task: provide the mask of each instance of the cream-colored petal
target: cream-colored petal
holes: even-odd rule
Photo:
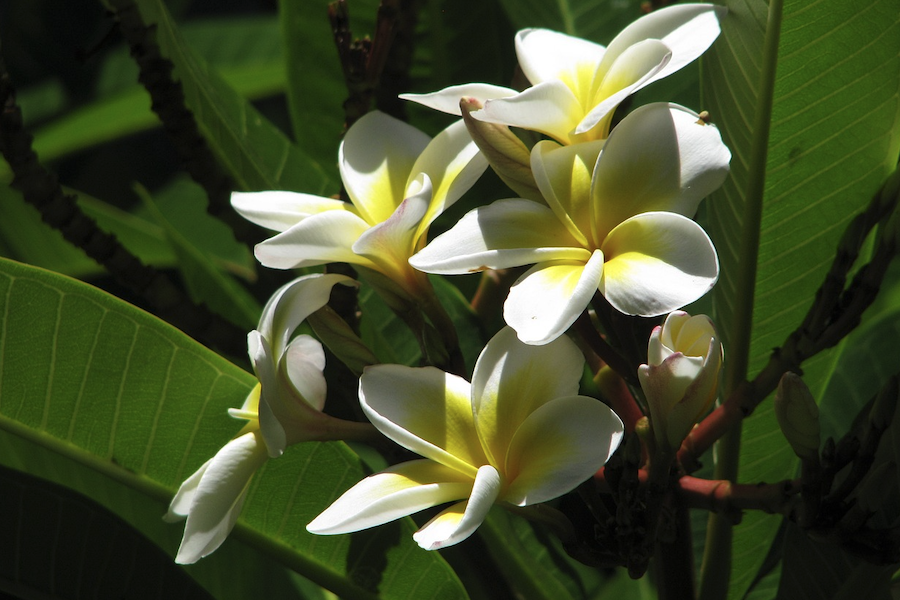
[[[543,346],[528,345],[517,339],[515,331],[507,326],[496,334],[486,345],[475,366],[472,387],[475,426],[492,463],[503,470],[510,442],[519,427],[536,409],[555,398],[577,394],[584,363],[583,355],[568,337],[562,336]]]
[[[600,66],[600,70],[607,71],[612,63],[631,46],[647,39],[659,39],[672,51],[672,58],[663,70],[656,74],[652,80],[658,80],[680,69],[694,60],[707,50],[721,32],[719,22],[727,13],[727,9],[709,4],[679,4],[654,11],[633,22],[615,37],[610,44]]]
[[[487,168],[488,164],[471,137],[463,121],[459,120],[449,126],[437,135],[419,156],[411,171],[406,190],[407,195],[420,193],[422,187],[421,178],[422,174],[427,176],[433,189],[426,215],[422,220],[417,234],[423,234],[429,225],[447,208],[456,202],[474,184]]]
[[[349,533],[369,528],[395,520],[436,505],[466,497],[471,493],[474,479],[429,460],[415,460],[390,467],[386,470],[366,478],[347,491],[307,525],[307,532],[326,535]]]
[[[667,65],[671,58],[671,52],[667,46],[658,40],[644,40],[627,48],[610,66],[609,70],[602,73],[598,72],[599,81],[594,82],[591,101],[586,115],[574,131],[579,135],[592,129],[602,122],[602,130],[597,137],[603,138],[607,137],[609,126],[613,111],[625,98],[646,85]]]
[[[188,512],[183,539],[175,560],[180,564],[190,564],[211,553],[220,546],[232,529],[242,507],[251,477],[268,457],[261,436],[257,433],[249,433],[231,441],[217,453],[207,465],[194,492]]]
[[[535,145],[531,154],[531,164],[537,186],[558,219],[584,247],[593,243],[590,239],[592,232],[591,184],[594,168],[605,140],[563,146],[551,141],[542,141]]]
[[[339,150],[339,165],[343,182],[349,196],[363,218],[371,226],[388,219],[405,197],[406,184],[417,158],[431,141],[429,137],[411,125],[378,111],[372,111],[361,118],[347,131]]]
[[[358,216],[349,212],[339,211],[328,211],[308,218],[287,230],[255,246],[255,255],[261,264],[270,268],[288,269],[319,265],[331,262],[345,262],[372,267],[371,261],[355,254],[351,248],[363,233],[369,229],[369,225]]]
[[[614,412],[598,400],[583,396],[571,396],[551,400],[530,414],[517,430],[510,444],[505,474],[510,483],[501,500],[518,505],[530,505],[550,500],[568,492],[593,475],[609,458],[621,442],[624,430],[623,423]]]
[[[414,368],[398,365],[378,365],[366,368],[360,380],[359,393],[360,403],[368,418],[380,431],[403,447],[474,478],[478,467],[487,462],[475,431],[470,396],[470,384],[461,378],[432,367]]]
[[[308,194],[284,191],[265,191],[261,192],[232,192],[231,197],[231,204],[240,215],[257,225],[280,232],[284,231],[309,216],[323,212],[337,210],[355,212],[353,206],[342,201]]]
[[[472,112],[472,117],[480,121],[521,127],[543,133],[564,144],[569,143],[571,134],[585,113],[581,103],[566,84],[561,81],[554,80],[538,84],[512,97],[486,101],[481,111]]]
[[[163,520],[169,523],[173,523],[184,520],[188,515],[201,480],[213,459],[211,458],[205,462],[202,466],[183,482],[170,503],[167,513],[163,516]]]
[[[325,367],[325,354],[321,343],[308,335],[300,335],[290,343],[280,361],[280,366],[282,374],[311,408],[321,412],[325,402],[327,386],[323,371]]]
[[[602,236],[619,223],[639,213],[653,211],[669,211],[693,218],[701,199],[720,186],[726,178],[731,155],[716,128],[701,121],[696,113],[675,105],[656,103],[639,108],[625,118],[611,134],[595,168],[593,192],[597,236]]]
[[[279,418],[278,412],[283,414],[284,410],[279,410],[281,405],[292,401],[289,394],[280,378],[278,364],[279,357],[275,356],[268,340],[256,331],[251,331],[248,335],[248,348],[252,365],[260,383],[260,399],[258,407],[258,419],[260,432],[270,457],[279,457],[287,447],[286,435],[284,427]]]
[[[504,305],[504,320],[517,331],[519,339],[529,344],[545,344],[562,335],[586,308],[598,288],[604,268],[604,253],[596,249],[587,262],[556,261],[538,264],[525,273],[513,286]]]
[[[407,197],[387,220],[372,227],[362,234],[352,247],[353,252],[379,266],[381,271],[393,279],[397,280],[402,278],[401,273],[408,269],[408,260],[415,250],[417,244],[418,232],[421,222],[427,211],[432,197],[432,185],[427,175],[420,175],[421,183],[418,193]]]
[[[515,39],[515,45],[520,67],[532,85],[557,79],[562,81],[572,90],[576,97],[580,97],[580,92],[587,94],[595,72],[605,53],[605,48],[601,45],[582,39],[546,29],[525,29],[518,32]]]
[[[469,212],[451,229],[433,240],[409,260],[414,267],[425,272],[443,274],[461,274],[480,271],[488,268],[499,269],[550,260],[588,260],[589,254],[558,220],[548,207],[528,200],[518,199],[504,199]]]
[[[665,314],[696,300],[712,288],[718,278],[718,259],[711,241],[702,228],[693,221],[678,214],[665,212],[651,212],[638,215],[622,223],[609,234],[602,247],[607,259],[600,284],[600,291],[616,309],[627,314],[653,316]]]
[[[457,504],[447,509],[432,519],[413,535],[414,540],[425,550],[435,550],[457,544],[468,538],[484,520],[495,501],[501,488],[501,478],[497,470],[488,464],[479,469],[468,501]]]
[[[464,97],[471,97],[483,102],[489,99],[508,97],[519,93],[515,90],[501,86],[479,83],[473,83],[447,87],[437,92],[422,94],[400,94],[399,98],[421,104],[430,108],[461,117],[460,99]]]
[[[310,274],[296,279],[282,286],[269,299],[263,309],[257,329],[262,337],[267,339],[272,348],[275,360],[279,360],[295,330],[308,316],[328,303],[333,286],[339,283],[346,285],[356,285],[355,281],[346,276],[335,274]]]

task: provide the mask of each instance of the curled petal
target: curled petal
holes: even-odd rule
[[[609,122],[616,107],[627,97],[642,87],[667,65],[671,58],[671,53],[668,47],[658,40],[644,40],[627,48],[611,65],[609,71],[605,72],[596,90],[587,114],[575,130],[575,134],[582,134],[596,127],[602,120],[606,125],[599,137],[605,138]]]
[[[555,398],[577,394],[584,361],[582,354],[571,340],[563,336],[543,346],[528,345],[518,340],[513,329],[505,327],[490,340],[476,363],[472,385],[473,408],[478,434],[492,464],[503,466],[511,440],[522,423],[541,406]]]
[[[261,264],[270,268],[288,269],[319,265],[331,262],[345,262],[372,267],[371,261],[355,254],[350,248],[369,227],[363,219],[353,213],[341,211],[328,211],[308,218],[287,230],[255,246],[255,255]]]
[[[192,476],[182,486],[186,488],[184,493],[180,490],[173,502],[173,511],[182,511],[187,499],[189,503],[183,539],[175,560],[180,564],[191,564],[216,550],[231,531],[243,505],[251,477],[267,458],[265,446],[258,432],[252,432],[232,440],[198,471],[201,477]]]
[[[367,223],[373,225],[387,220],[404,198],[409,175],[418,157],[431,141],[429,137],[411,125],[380,112],[373,111],[360,118],[347,132],[339,150],[339,165],[342,179],[351,200]]]
[[[264,306],[257,329],[261,336],[267,339],[272,347],[275,360],[279,360],[288,342],[301,322],[328,302],[332,288],[335,284],[355,285],[354,281],[346,276],[334,274],[313,274],[299,277],[278,289]]]
[[[347,491],[306,526],[310,533],[327,535],[349,533],[369,528],[395,520],[433,506],[466,497],[472,492],[473,478],[428,460],[422,459],[399,464],[366,478]]]
[[[231,204],[240,215],[257,225],[280,232],[286,230],[309,216],[333,210],[355,212],[354,208],[346,202],[307,194],[284,191],[264,191],[262,192],[232,192],[231,197]]]
[[[471,97],[483,102],[489,99],[510,97],[519,93],[509,88],[489,84],[477,83],[451,86],[437,92],[422,94],[399,94],[401,99],[412,101],[436,110],[461,117],[460,99],[464,97]]]
[[[533,85],[556,79],[562,80],[574,91],[581,89],[587,92],[596,70],[605,52],[605,48],[601,45],[582,39],[546,29],[523,29],[516,34],[515,43],[519,64],[524,74]]]
[[[499,269],[549,260],[587,260],[589,254],[556,218],[553,212],[546,206],[522,199],[504,199],[469,212],[451,229],[438,237],[410,259],[409,263],[421,271],[443,274],[463,274],[491,268]]]
[[[619,33],[610,44],[600,66],[600,70],[605,71],[609,69],[611,64],[631,46],[643,40],[654,39],[662,41],[671,51],[672,57],[668,64],[649,81],[655,81],[671,74],[693,61],[709,48],[720,33],[719,20],[727,14],[727,9],[709,4],[682,4],[667,7],[650,13],[635,21]]]
[[[501,478],[497,470],[488,464],[479,468],[469,499],[465,502],[457,504],[439,514],[414,534],[413,538],[423,549],[434,550],[457,544],[470,536],[484,520],[488,512],[495,502],[501,488]]]
[[[517,332],[519,339],[528,344],[545,344],[562,335],[586,308],[601,282],[604,271],[604,252],[596,250],[585,264],[563,261],[538,264],[525,273],[513,286],[504,305],[504,320]]]
[[[418,192],[421,186],[417,181],[423,174],[429,179],[433,188],[427,212],[420,225],[417,234],[422,235],[434,219],[455,202],[473,185],[489,165],[470,135],[464,122],[460,120],[449,126],[436,136],[420,155],[413,166],[407,186],[407,194]]]
[[[430,180],[427,175],[421,175],[419,192],[405,199],[387,220],[372,227],[362,234],[352,247],[353,252],[379,266],[381,271],[397,280],[402,281],[402,276],[397,273],[408,269],[408,260],[415,250],[419,226],[428,209],[432,196],[432,188]]]
[[[317,411],[321,411],[324,406],[326,394],[326,382],[323,371],[325,367],[325,354],[321,343],[308,335],[300,335],[290,343],[280,361],[283,376],[288,380],[301,398],[306,401],[307,405]]]
[[[558,219],[581,244],[587,246],[592,232],[591,186],[594,167],[605,141],[598,141],[562,146],[550,141],[543,141],[536,144],[531,153],[531,164],[536,182],[544,197]]]
[[[397,365],[379,365],[366,368],[360,380],[359,394],[361,406],[369,419],[380,431],[403,447],[474,478],[478,466],[484,464],[486,460],[475,432],[470,395],[470,384],[461,378],[432,367],[414,368]]]
[[[564,144],[569,142],[570,138],[569,134],[574,130],[584,113],[580,102],[567,85],[558,79],[538,84],[514,96],[503,99],[488,100],[481,111],[471,113],[473,118],[487,122],[516,126],[541,132]]]
[[[654,211],[667,211],[693,217],[702,198],[720,186],[726,178],[731,155],[716,128],[701,121],[696,113],[676,105],[656,103],[641,107],[629,115],[613,130],[597,162],[592,192],[595,209],[594,218],[600,240],[615,225],[639,213]]]
[[[613,411],[596,399],[582,396],[571,396],[552,400],[531,413],[518,429],[510,444],[505,471],[510,482],[502,500],[519,505],[528,505],[547,501],[568,492],[587,479],[606,462],[618,446],[623,436],[624,426]]]
[[[629,219],[612,230],[601,248],[607,259],[599,286],[601,292],[616,309],[627,314],[649,316],[665,314],[696,300],[712,288],[718,276],[718,259],[711,241],[701,227],[691,220],[678,214],[663,212],[648,212]]]

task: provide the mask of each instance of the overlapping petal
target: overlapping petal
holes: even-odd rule
[[[479,465],[484,464],[485,458],[475,432],[470,394],[470,384],[461,378],[432,367],[414,368],[397,365],[380,365],[367,368],[360,382],[360,402],[368,418],[384,434],[408,449],[474,478]]]
[[[473,98],[481,102],[491,98],[501,98],[519,94],[516,90],[496,85],[479,83],[466,84],[451,86],[439,91],[425,94],[399,94],[400,99],[412,101],[436,110],[461,117],[460,99],[464,97]]]
[[[331,210],[346,211],[357,214],[353,206],[342,201],[308,194],[284,191],[265,191],[263,192],[233,192],[231,196],[231,204],[239,214],[248,220],[263,227],[281,232],[286,230],[307,217]]]
[[[718,259],[713,244],[703,229],[693,221],[678,214],[666,212],[651,212],[638,215],[622,223],[610,232],[602,247],[606,261],[598,289],[616,309],[627,314],[653,316],[664,314],[696,300],[712,288],[718,277]]]
[[[306,526],[307,530],[316,534],[337,534],[353,532],[383,524],[433,506],[467,497],[472,491],[473,479],[447,467],[426,459],[422,459],[399,464],[366,478],[349,490]]]
[[[504,495],[505,501],[519,505],[529,505],[546,501],[573,489],[588,478],[608,460],[622,439],[623,427],[621,420],[598,400],[583,396],[558,397],[540,406],[523,420],[510,441],[505,467],[510,483]]]
[[[529,344],[544,344],[562,335],[575,321],[588,305],[601,283],[604,270],[604,253],[596,249],[588,261],[579,263],[573,262],[542,262],[529,269],[512,287],[504,305],[504,320],[516,330],[520,340]]]
[[[256,431],[233,439],[182,485],[173,501],[167,519],[172,520],[177,516],[187,516],[183,540],[175,560],[180,564],[191,564],[217,549],[231,531],[243,505],[251,477],[268,457],[263,439]]]
[[[515,96],[485,101],[482,110],[471,113],[473,118],[487,122],[520,127],[543,133],[563,143],[569,143],[569,136],[584,116],[581,102],[569,87],[561,81],[550,80],[528,88]]]
[[[548,260],[586,260],[590,255],[558,220],[547,206],[523,199],[504,199],[469,212],[450,230],[437,237],[408,261],[415,267],[426,272],[442,274],[463,274],[491,268],[500,269]]]
[[[353,245],[370,227],[361,217],[348,211],[337,211],[331,210],[304,219],[285,231],[258,244],[255,248],[255,256],[260,263],[270,268],[287,269],[315,266],[331,262],[346,262],[374,268],[370,260],[355,254],[352,250]]]
[[[519,31],[515,38],[515,47],[521,69],[530,82],[534,85],[549,81],[560,80],[570,88],[577,97],[582,88],[585,94],[590,93],[590,86],[596,70],[606,51],[602,45],[547,29],[534,28]]]

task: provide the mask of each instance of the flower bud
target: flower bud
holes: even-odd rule
[[[482,109],[482,104],[477,99],[465,97],[460,100],[460,109],[470,135],[493,169],[506,184],[523,198],[543,202],[543,197],[536,184],[531,167],[530,152],[523,142],[505,125],[484,122],[471,117],[470,112]]]
[[[674,311],[668,315],[663,325],[655,327],[651,334],[648,347],[648,364],[641,365],[638,370],[639,379],[649,407],[651,423],[659,450],[668,451],[676,450],[698,420],[708,411],[716,396],[718,377],[723,358],[723,350],[711,320],[704,315],[691,316],[684,311]]]
[[[816,402],[807,386],[797,374],[788,371],[782,376],[775,394],[774,406],[776,417],[783,433],[797,456],[805,460],[815,460],[818,456],[820,439],[819,412]]]

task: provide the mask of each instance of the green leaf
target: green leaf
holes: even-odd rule
[[[23,473],[0,467],[0,554],[7,558],[0,565],[0,589],[20,597],[82,598],[91,595],[98,597],[191,598],[212,598],[162,551],[133,528],[92,500],[65,488]]]
[[[211,310],[235,324],[250,330],[255,328],[262,310],[261,305],[239,284],[228,274],[215,265],[210,257],[193,243],[191,239],[179,232],[176,228],[162,213],[147,190],[141,186],[136,186],[136,192],[143,201],[146,208],[165,231],[168,239],[178,259],[178,267],[193,302],[207,304]]]
[[[331,193],[336,184],[316,159],[307,155],[241,97],[189,48],[161,0],[135,0],[145,24],[156,25],[156,40],[164,56],[173,62],[175,77],[182,83],[187,106],[191,109],[200,129],[213,151],[242,190],[288,190],[319,194]],[[128,0],[118,0],[115,4],[125,4]]]
[[[613,0],[558,0],[554,2],[548,2],[541,0],[500,0],[510,19],[517,28],[536,27],[547,28],[607,45],[616,33],[640,16],[640,2],[633,0],[624,2]]]
[[[714,293],[715,315],[732,360],[736,354],[733,326],[745,319],[752,336],[746,365],[751,376],[767,361],[769,353],[798,325],[828,267],[844,225],[867,203],[897,160],[899,140],[897,90],[900,85],[900,23],[896,21],[897,0],[879,0],[862,7],[835,0],[817,4],[814,12],[806,1],[785,0],[776,75],[762,62],[767,5],[761,1],[729,2],[722,35],[704,60],[704,91],[712,117],[733,153],[732,174],[721,191],[707,201],[711,224],[710,231],[719,252],[722,274]],[[744,481],[775,481],[793,475],[795,459],[780,435],[769,403],[765,403],[745,422],[741,443],[740,478]],[[778,519],[750,512],[735,533],[730,597],[741,597],[753,579],[778,526]],[[755,233],[742,226],[747,202],[759,202],[760,226],[757,258],[740,255],[740,236]],[[835,358],[834,352],[804,365],[805,379],[817,396],[826,385]],[[761,198],[747,199],[747,190],[765,175]],[[773,89],[770,113],[758,90]],[[758,138],[766,132],[752,129],[759,124],[772,127],[768,140]],[[747,289],[754,289],[752,301],[738,309]]]
[[[226,408],[240,405],[256,379],[155,318],[89,286],[58,275],[3,260],[0,267],[0,430],[73,460],[156,501],[167,502],[179,484],[235,434],[240,424],[226,416]],[[279,459],[269,461],[253,479],[243,513],[233,535],[316,582],[346,597],[372,597],[372,590],[387,598],[453,598],[466,596],[457,578],[437,553],[424,552],[411,540],[412,528],[408,520],[349,536],[315,537],[305,531],[304,525],[365,474],[359,459],[341,443],[310,443],[294,446]],[[117,510],[129,511],[128,504],[116,505]]]

